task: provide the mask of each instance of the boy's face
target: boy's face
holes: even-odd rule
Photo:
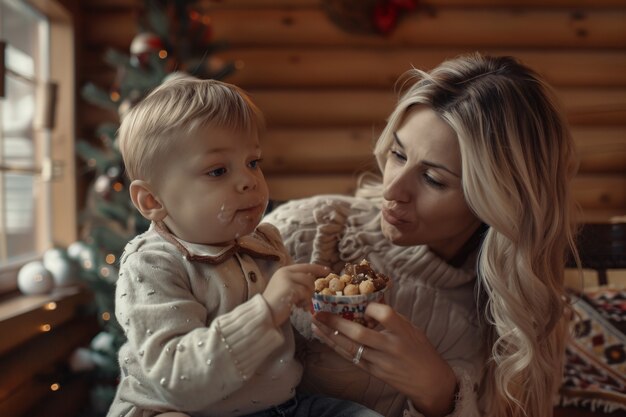
[[[164,157],[161,171],[157,174],[155,192],[167,212],[164,222],[173,234],[187,242],[216,245],[226,244],[241,236],[251,233],[261,220],[267,205],[269,192],[260,166],[261,152],[257,134],[243,133],[221,128],[203,127],[188,137],[179,140],[168,155]]]

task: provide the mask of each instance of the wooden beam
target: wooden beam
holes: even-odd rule
[[[580,204],[583,210],[590,209],[598,209],[602,210],[615,209],[622,210],[622,214],[626,214],[626,177],[623,173],[614,175],[604,174],[600,174],[578,175],[573,182],[573,190],[576,201]]]
[[[406,48],[369,50],[345,48],[258,48],[237,48],[217,53],[215,57],[225,62],[234,61],[238,69],[226,80],[247,89],[284,87],[289,88],[329,88],[333,87],[384,88],[392,89],[401,74],[413,67],[424,70],[430,70],[445,60],[472,51],[459,49],[435,48]],[[620,51],[608,50],[571,50],[483,49],[483,53],[495,55],[512,55],[541,74],[552,86],[567,87],[626,87],[626,54]],[[112,86],[117,70],[106,65],[102,59],[104,51],[85,51],[81,66],[82,78],[79,85],[89,81],[101,86]]]
[[[564,88],[556,90],[557,97],[561,102],[568,119],[572,125],[597,125],[601,124],[610,125],[623,125],[626,120],[626,89],[622,88]]]
[[[389,37],[365,36],[346,32],[334,25],[323,11],[310,9],[296,10],[215,10],[211,14],[214,39],[237,47],[252,46],[342,46],[395,48],[424,46],[443,47],[497,48],[506,45],[511,48],[517,47],[560,48],[626,48],[626,10],[587,10],[583,12],[557,9],[527,9],[521,10],[444,8],[426,11],[422,10],[407,16]],[[138,30],[133,14],[123,11],[85,12],[85,19],[91,23],[84,28],[84,43],[90,47],[105,45],[126,51]]]
[[[580,157],[580,172],[585,173],[626,173],[626,126],[606,127],[586,127],[580,126],[572,129],[572,134],[578,149]]]
[[[373,146],[380,131],[366,128],[353,127],[355,128],[315,129],[301,128],[269,130],[261,142],[263,153],[263,162],[262,166],[265,173],[319,173],[323,174],[340,173],[351,173],[366,170],[372,170],[376,167],[373,155]]]
[[[0,403],[0,415],[4,417],[22,417],[28,415],[27,412],[35,405],[47,396],[50,391],[50,383],[47,381],[32,381],[31,383],[20,387],[15,391],[10,394],[12,395]]]
[[[299,88],[359,87],[364,88],[392,88],[399,76],[412,67],[424,70],[430,70],[446,60],[464,53],[472,52],[474,48],[465,49],[427,48],[420,49],[398,48],[364,49],[340,48],[281,48],[260,47],[256,48],[236,48],[221,52],[215,56],[227,61],[236,61],[238,69],[228,80],[245,88],[271,88],[277,86]],[[621,51],[607,50],[561,50],[487,49],[480,52],[493,55],[513,55],[544,76],[549,83],[555,86],[600,87],[626,86],[626,54]]]
[[[252,90],[251,95],[266,115],[269,125],[273,127],[305,125],[314,126],[362,125],[366,126],[379,125],[388,117],[394,107],[397,97],[391,92],[383,90],[345,90],[333,89],[329,90]],[[557,95],[570,122],[574,125],[588,125],[599,124],[622,125],[626,119],[626,89],[622,88],[603,89],[593,88],[565,88],[556,90]]]
[[[418,7],[466,7],[470,8],[493,7],[509,8],[514,7],[525,7],[552,8],[556,7],[575,8],[599,8],[622,7],[626,5],[625,0],[423,0],[419,2]],[[235,8],[309,8],[320,7],[320,0],[222,0],[218,1],[212,0],[200,0],[193,5],[202,10],[209,10]],[[130,7],[143,4],[141,0],[89,0],[84,2],[86,7],[93,8]]]
[[[97,332],[99,327],[94,317],[78,319],[54,329],[50,332],[41,335],[7,354],[0,357],[0,367],[3,371],[0,377],[0,403],[7,400],[13,392],[23,385],[29,385],[29,381],[36,379],[37,375],[43,374],[54,365],[65,360],[77,347],[88,343]]]
[[[91,295],[87,292],[78,288],[73,287],[69,288],[60,288],[51,294],[36,296],[22,296],[10,301],[3,302],[0,311],[0,335],[10,335],[10,337],[1,337],[0,342],[0,355],[20,345],[30,339],[45,332],[49,331],[74,318],[77,308],[90,300]],[[49,325],[51,328],[42,328],[42,325]]]
[[[270,175],[266,176],[269,187],[271,200],[283,201],[323,194],[334,194],[353,195],[356,188],[357,174],[331,175],[321,175]]]
[[[346,126],[381,127],[395,105],[397,98],[393,92],[379,89],[365,90],[346,90],[342,89],[320,90],[295,90],[278,89],[274,90],[249,90],[251,96],[265,114],[270,129],[281,127],[329,127]],[[556,90],[557,97],[563,105],[566,116],[571,124],[584,126],[603,125],[622,126],[626,118],[626,88],[601,89],[597,88],[565,88]],[[82,126],[93,129],[102,122],[119,122],[118,114],[82,102],[81,112]]]
[[[317,175],[268,175],[267,179],[270,187],[270,198],[280,201],[321,194],[353,194],[356,187],[357,174]],[[580,175],[573,181],[573,190],[576,201],[580,204],[584,211],[591,210],[626,212],[626,175]]]
[[[38,417],[61,416],[68,417],[81,415],[81,411],[89,399],[90,390],[92,386],[87,378],[76,375],[71,380],[65,381],[61,385],[59,390],[54,392],[50,391],[46,397],[33,409],[29,411],[29,417]]]
[[[294,174],[309,174],[314,173],[325,174],[352,173],[364,170],[377,170],[372,153],[374,144],[381,130],[362,127],[326,128],[293,127],[268,130],[261,143],[263,150],[263,171],[267,174],[289,173]],[[581,127],[572,128],[572,134],[577,145],[580,156],[580,172],[585,174],[594,173],[620,174],[626,172],[626,126],[608,127]]]

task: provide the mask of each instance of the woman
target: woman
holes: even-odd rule
[[[387,416],[552,416],[553,398],[559,387],[565,340],[567,300],[563,288],[564,259],[568,250],[573,250],[572,204],[569,185],[578,165],[567,124],[555,105],[551,89],[531,70],[510,57],[489,57],[475,54],[447,61],[429,73],[411,70],[412,82],[400,99],[376,145],[374,152],[382,173],[382,182],[364,181],[355,197],[323,196],[286,203],[265,218],[278,227],[295,262],[319,262],[339,271],[345,263],[367,258],[375,269],[393,278],[386,305],[371,303],[365,314],[380,324],[373,330],[335,316],[320,314],[312,322],[313,332],[325,345],[312,340],[307,343],[304,385],[308,389],[355,400]]]

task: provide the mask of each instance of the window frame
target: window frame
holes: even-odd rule
[[[23,0],[26,4],[32,7],[48,19],[49,32],[48,77],[56,86],[53,91],[55,99],[51,113],[54,127],[50,130],[37,130],[34,135],[48,135],[48,137],[37,137],[37,152],[48,145],[49,158],[40,160],[43,175],[47,181],[44,189],[50,204],[43,211],[41,206],[36,210],[37,222],[45,221],[47,230],[36,246],[41,249],[37,255],[0,267],[0,294],[17,290],[17,277],[19,270],[25,263],[41,258],[46,250],[53,247],[66,247],[77,239],[77,216],[75,162],[75,85],[76,81],[74,21],[72,14],[57,0]],[[36,100],[50,100],[50,94],[38,94]],[[44,102],[44,106],[52,104]]]

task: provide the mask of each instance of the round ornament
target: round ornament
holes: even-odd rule
[[[97,177],[96,181],[94,183],[94,190],[100,195],[105,198],[109,197],[111,190],[111,178],[105,174],[101,174],[101,175]]]
[[[164,45],[160,37],[153,33],[149,32],[144,32],[136,35],[133,39],[130,46],[131,60],[131,64],[137,67],[144,66],[148,64],[150,54],[155,53],[165,48]]]
[[[71,354],[68,361],[70,369],[75,372],[91,370],[95,368],[95,362],[93,359],[91,351],[85,348],[78,348]]]
[[[54,285],[52,275],[44,266],[42,262],[38,261],[32,261],[23,266],[18,273],[18,287],[23,294],[31,295],[44,294],[50,292]]]
[[[88,249],[88,247],[84,242],[80,241],[76,241],[69,245],[67,249],[67,253],[69,258],[75,260],[79,260],[81,253],[86,249]]]
[[[104,352],[108,351],[112,351],[114,347],[114,338],[112,334],[106,331],[102,331],[95,336],[90,343],[90,347],[95,350]]]
[[[74,263],[71,260],[64,256],[50,257],[46,258],[45,255],[43,265],[51,274],[55,285],[59,287],[69,286],[77,283],[77,270]]]
[[[49,262],[57,258],[59,258],[66,257],[65,252],[65,251],[59,248],[51,248],[44,252],[43,259],[44,266],[47,262]]]

